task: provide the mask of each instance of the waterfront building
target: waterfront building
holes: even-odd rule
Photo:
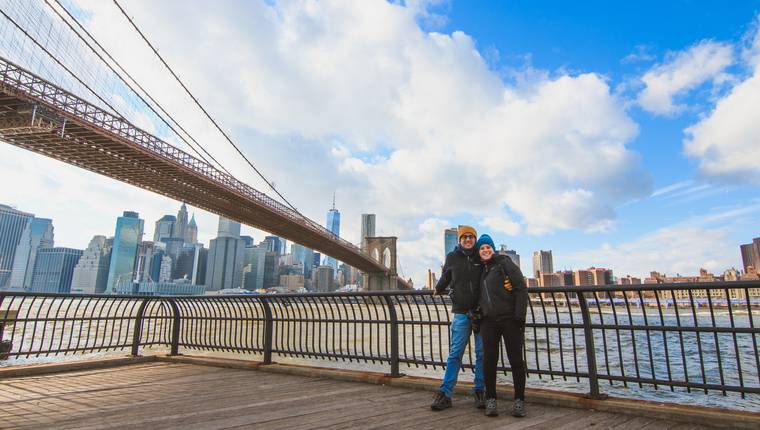
[[[100,294],[105,292],[107,281],[113,240],[101,235],[96,235],[91,240],[88,246],[84,251],[73,271],[71,286],[71,293],[92,294]]]
[[[618,283],[621,285],[638,285],[642,284],[642,282],[641,278],[635,277],[629,276],[631,275],[627,275],[624,277],[619,278]]]
[[[14,289],[23,289],[28,290],[31,285],[31,281],[37,253],[40,248],[49,248],[54,246],[54,228],[50,219],[32,217],[27,223],[19,242],[15,252],[10,281],[9,282],[9,288]]]
[[[316,292],[330,292],[335,290],[334,283],[334,271],[332,266],[326,265],[322,265],[313,269],[312,279],[314,288]]]
[[[181,279],[185,278],[191,280],[192,284],[197,284],[205,282],[205,272],[201,278],[201,272],[205,271],[205,267],[200,267],[205,265],[204,259],[207,258],[207,252],[202,244],[185,244],[179,251],[173,270],[173,279]]]
[[[189,280],[181,279],[181,280],[161,282],[142,282],[131,284],[122,284],[117,291],[118,294],[123,294],[147,296],[158,296],[181,295],[188,296],[203,295],[205,292],[205,287],[201,285],[194,285]]]
[[[41,248],[38,250],[31,282],[30,291],[35,292],[62,293],[69,293],[71,290],[71,283],[74,269],[83,252],[82,250],[62,247],[54,247],[50,248]]]
[[[754,267],[756,269],[760,269],[760,237],[752,239],[754,240],[750,243],[740,245],[740,250],[744,271],[747,272],[750,267]]]
[[[33,214],[20,211],[9,206],[0,204],[0,288],[4,288],[8,286],[11,277],[16,250],[28,223],[34,216]]]
[[[177,221],[175,216],[171,215],[165,215],[157,221],[156,220],[153,241],[154,242],[162,242],[166,238],[170,238],[174,236],[175,226]]]
[[[295,292],[299,291],[304,288],[305,282],[305,277],[301,274],[286,274],[284,275],[280,275],[279,279],[279,283],[278,288],[288,292]]]
[[[333,203],[332,208],[328,211],[327,215],[326,224],[327,229],[335,236],[338,237],[340,236],[340,212],[336,209],[335,204],[335,193],[333,199]],[[338,268],[338,262],[333,257],[327,256],[325,259],[325,265],[331,266],[333,268],[333,272],[336,272]]]
[[[110,293],[116,290],[116,286],[121,283],[131,283],[136,279],[135,270],[138,246],[141,241],[144,225],[144,221],[140,219],[138,213],[130,211],[125,211],[121,217],[117,218],[116,228],[113,241],[113,245],[106,288],[106,292]]]
[[[244,243],[240,238],[240,223],[220,217],[217,238],[211,240],[209,248],[205,282],[206,290],[211,291],[216,291],[224,289],[240,288],[242,281],[244,250]]]
[[[364,239],[368,237],[376,237],[376,214],[361,214],[361,235],[360,240],[361,246],[364,246]]]
[[[551,249],[547,251],[541,250],[533,252],[533,274],[535,278],[540,279],[540,273],[550,273],[554,272],[553,267],[553,258]]]
[[[452,252],[458,243],[458,232],[457,228],[448,228],[444,230],[444,259],[448,253]]]

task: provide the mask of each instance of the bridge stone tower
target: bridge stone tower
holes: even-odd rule
[[[363,273],[363,283],[365,291],[381,291],[394,290],[398,289],[397,256],[397,251],[396,247],[397,237],[367,237],[363,239],[362,248],[373,258],[384,265],[389,269],[387,273]]]

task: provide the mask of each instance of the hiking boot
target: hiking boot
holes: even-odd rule
[[[494,398],[490,398],[486,400],[485,415],[491,417],[493,417],[498,416],[497,405],[496,399]]]
[[[512,406],[511,415],[515,417],[523,417],[526,415],[524,405],[524,401],[519,399],[515,400]]]
[[[485,399],[485,395],[484,391],[480,390],[476,390],[475,392],[474,390],[474,403],[476,408],[479,409],[485,409],[486,405]]]
[[[443,410],[452,406],[451,398],[447,397],[442,391],[438,391],[430,408],[435,411],[439,411]]]

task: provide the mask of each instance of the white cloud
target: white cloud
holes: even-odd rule
[[[728,79],[725,69],[734,62],[733,48],[730,44],[720,43],[712,41],[702,41],[686,50],[670,55],[663,64],[656,65],[643,75],[641,79],[646,87],[638,96],[638,102],[643,109],[656,114],[665,115],[677,114],[684,106],[675,104],[674,98],[708,81],[719,83]]]
[[[628,242],[617,244],[604,244],[596,248],[579,251],[569,255],[567,262],[574,267],[582,267],[599,266],[612,268],[616,276],[648,276],[650,271],[672,274],[696,274],[701,267],[718,274],[730,267],[737,267],[740,262],[737,241],[730,236],[739,223],[750,224],[760,210],[760,204],[753,202],[741,208],[716,208],[708,214],[688,219],[679,223],[658,229]]]
[[[509,212],[516,219],[501,228],[538,234],[565,229],[600,229],[613,223],[617,204],[650,194],[650,177],[641,168],[638,155],[626,148],[639,130],[603,77],[597,74],[535,73],[529,84],[505,84],[483,59],[471,37],[461,31],[448,34],[423,31],[418,24],[421,10],[383,1],[265,1],[230,4],[199,3],[192,8],[179,7],[174,2],[131,1],[128,11],[209,110],[235,137],[249,156],[305,214],[321,222],[335,189],[343,216],[343,235],[352,241],[358,238],[359,213],[377,212],[379,229],[400,237],[402,252],[412,252],[424,221],[464,214],[476,218],[504,219]],[[179,118],[213,154],[239,178],[263,190],[262,184],[194,109],[110,3],[88,0],[79,2],[88,13],[89,28],[141,82]],[[402,255],[411,273],[420,275],[429,263],[412,255]],[[12,162],[28,163],[32,156],[20,153]],[[28,193],[45,192],[30,185]],[[71,175],[86,175],[72,169]]]
[[[749,76],[737,84],[724,96],[717,101],[713,109],[697,122],[685,130],[684,149],[686,155],[695,159],[699,162],[700,171],[710,177],[724,181],[755,184],[760,184],[760,122],[757,114],[760,110],[760,34],[758,27],[760,23],[760,14],[752,31],[747,37],[747,45],[744,49],[742,57],[750,71]]]
[[[480,224],[489,228],[496,232],[512,236],[519,234],[521,230],[520,224],[505,216],[489,216],[491,217],[486,217],[480,221]]]

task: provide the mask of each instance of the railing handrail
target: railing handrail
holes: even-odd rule
[[[316,292],[294,293],[209,294],[201,296],[181,295],[169,295],[155,296],[120,294],[86,294],[64,293],[49,293],[6,290],[0,290],[0,295],[15,296],[51,297],[75,297],[100,298],[107,297],[129,299],[141,299],[148,298],[157,300],[170,298],[181,299],[210,299],[227,297],[232,298],[275,297],[361,297],[384,296],[432,296],[432,290],[420,289],[415,290],[360,291],[356,292]],[[631,292],[648,291],[727,290],[751,288],[760,288],[760,280],[747,281],[686,282],[680,283],[639,284],[631,285],[612,284],[596,286],[574,286],[528,287],[527,292],[532,294],[549,293],[579,293],[614,292],[627,291]]]

